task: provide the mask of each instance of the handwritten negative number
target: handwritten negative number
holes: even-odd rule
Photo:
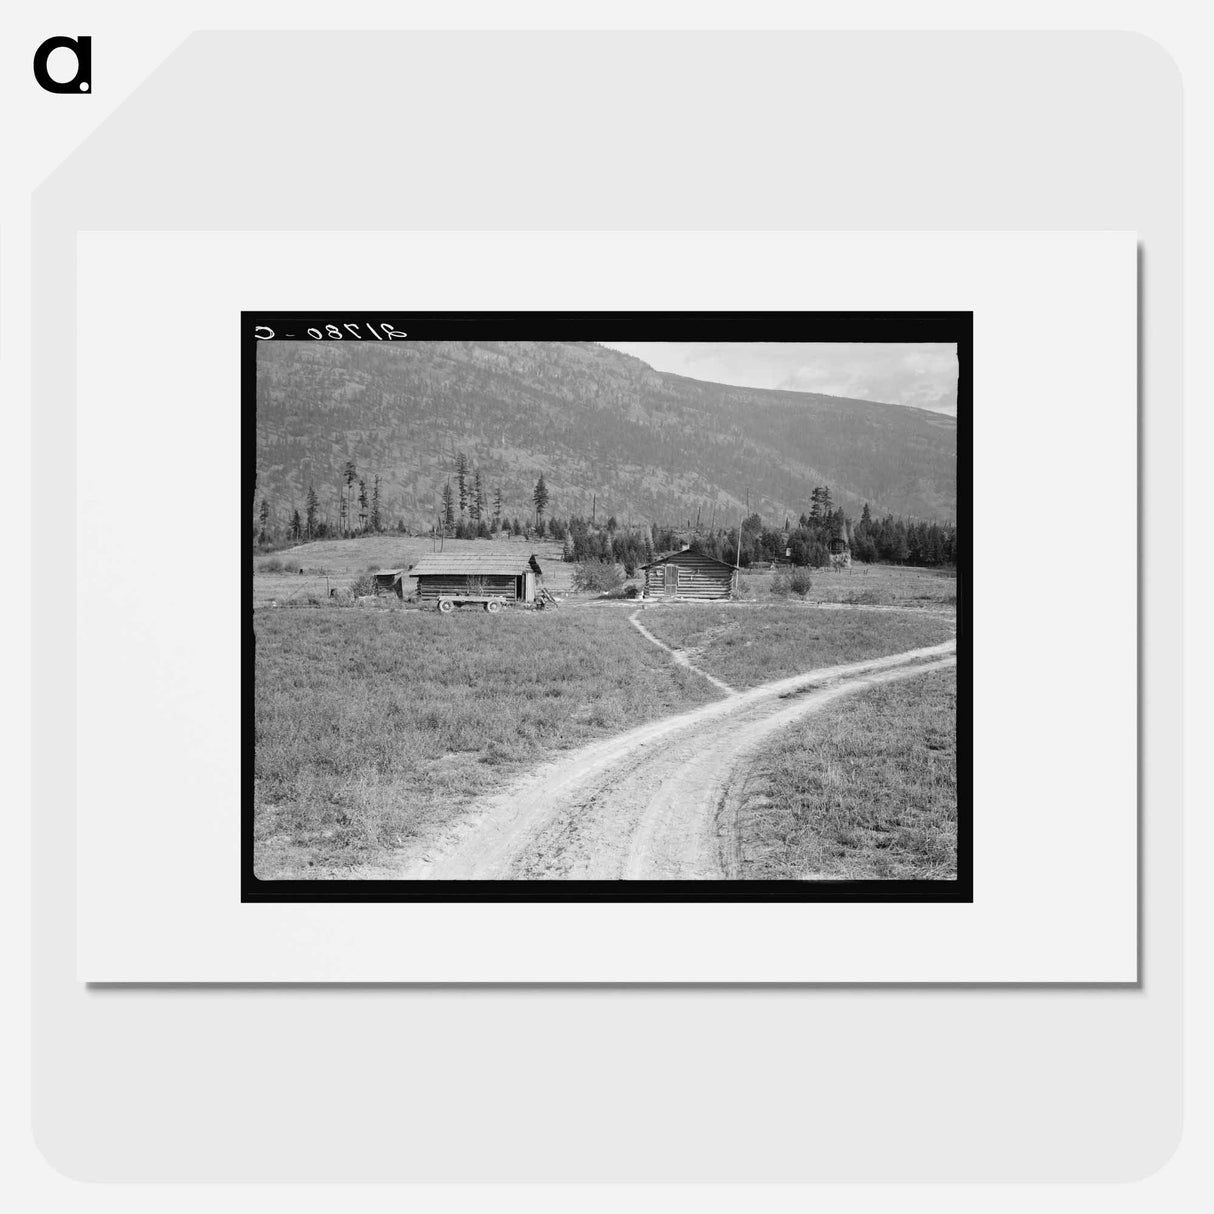
[[[347,323],[341,326],[334,324],[326,324],[323,328],[313,327],[307,329],[308,336],[314,340],[342,340],[344,336],[342,329],[356,340],[365,340],[364,336],[360,329],[364,329],[370,336],[377,340],[394,340],[407,338],[407,333],[396,329],[389,321],[377,325],[369,323],[362,325],[355,323]],[[254,337],[259,340],[273,340],[276,336],[274,330],[267,326],[254,326]],[[292,338],[293,333],[284,335]]]

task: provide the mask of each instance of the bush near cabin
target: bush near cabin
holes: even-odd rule
[[[619,568],[614,562],[604,561],[588,561],[579,565],[575,571],[573,581],[574,588],[584,592],[607,593],[616,590],[621,586],[623,579]]]

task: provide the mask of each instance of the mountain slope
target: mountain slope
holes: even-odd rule
[[[595,494],[599,516],[674,525],[697,516],[733,525],[749,490],[751,507],[773,523],[807,510],[811,487],[824,483],[851,514],[868,501],[875,511],[952,521],[956,511],[956,422],[947,416],[893,405],[811,394],[731,387],[655,371],[642,361],[590,342],[451,342],[264,342],[257,347],[257,459],[260,491],[280,519],[302,504],[310,481],[333,522],[342,465],[353,457],[362,476],[380,475],[386,516],[417,528],[434,520],[443,483],[454,474],[455,453],[462,450],[482,473],[489,496],[500,486],[507,517],[530,515],[530,490],[542,470],[551,495],[549,514],[588,514]]]

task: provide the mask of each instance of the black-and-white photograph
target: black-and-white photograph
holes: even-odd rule
[[[969,899],[967,427],[971,314],[244,314],[245,532],[245,898],[584,898]]]

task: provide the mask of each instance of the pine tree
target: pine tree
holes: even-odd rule
[[[374,478],[373,490],[371,497],[371,504],[370,525],[372,532],[379,533],[382,529],[381,498],[380,477],[378,473]]]
[[[353,459],[347,459],[343,471],[344,490],[342,501],[343,524],[347,532],[351,531],[350,520],[350,495],[353,484],[357,477],[356,465]]]
[[[303,526],[299,511],[296,507],[293,511],[291,522],[291,537],[293,541],[298,542],[301,538]]]
[[[450,480],[448,480],[444,488],[442,498],[443,507],[442,512],[443,525],[447,529],[453,528],[455,524],[455,517],[454,496]]]
[[[500,528],[502,515],[502,493],[499,485],[495,490],[494,503],[494,520],[495,528]]]
[[[481,472],[477,469],[474,474],[473,487],[470,503],[470,512],[472,520],[479,525],[482,515],[484,498]]]
[[[819,486],[814,488],[811,494],[811,507],[808,519],[809,525],[816,525],[821,524],[829,520],[832,508],[830,492],[828,487]]]
[[[464,453],[460,452],[457,457],[457,465],[456,469],[460,515],[462,519],[466,511],[468,498],[467,489],[467,477],[469,469],[468,461]]]
[[[533,491],[532,499],[535,507],[537,521],[543,515],[549,500],[549,494],[547,490],[542,471]]]
[[[319,506],[319,501],[313,484],[310,483],[308,489],[305,502],[307,539],[311,539],[316,535]]]
[[[360,516],[361,529],[365,530],[368,514],[368,500],[367,487],[365,478],[360,478],[359,483],[359,494]]]
[[[270,509],[267,499],[263,497],[261,501],[259,512],[260,534],[259,536],[260,542],[264,543],[266,538],[270,513]]]

